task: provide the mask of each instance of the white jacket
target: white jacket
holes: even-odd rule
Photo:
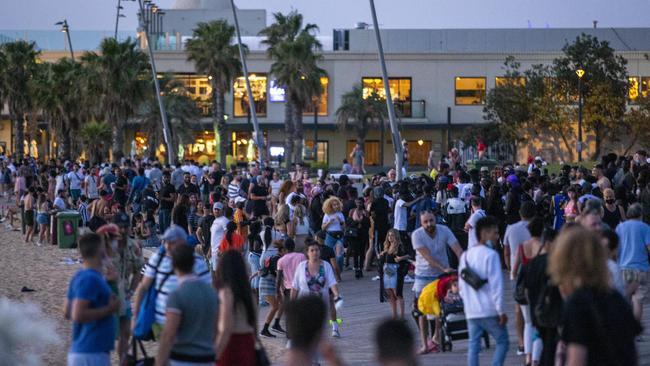
[[[492,317],[505,313],[503,299],[503,276],[501,268],[501,264],[497,252],[486,246],[480,244],[468,249],[461,257],[459,265],[459,274],[467,266],[480,277],[489,281],[477,291],[470,286],[463,280],[459,278],[459,284],[460,294],[463,300],[465,313],[467,319]]]

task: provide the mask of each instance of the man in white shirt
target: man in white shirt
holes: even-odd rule
[[[504,237],[504,260],[509,270],[511,279],[514,280],[517,274],[512,271],[519,248],[523,243],[531,238],[528,228],[528,224],[536,214],[535,204],[531,201],[522,202],[519,212],[521,220],[513,224],[507,226]],[[515,302],[515,328],[517,332],[517,336],[519,341],[518,353],[523,353],[523,347],[524,341],[523,337],[524,325],[523,315],[519,304]]]
[[[480,197],[472,197],[471,201],[470,199],[472,213],[466,223],[464,228],[468,233],[468,248],[475,246],[478,242],[476,235],[475,227],[478,220],[486,216],[486,212],[482,209],[482,205]]]
[[[213,271],[216,271],[219,252],[219,246],[224,236],[226,231],[226,227],[229,221],[224,215],[224,205],[220,202],[215,202],[213,205],[213,213],[215,217],[210,229],[211,233],[211,263]]]
[[[469,334],[468,365],[473,366],[478,366],[478,355],[481,349],[480,341],[484,332],[488,333],[496,340],[496,347],[492,359],[492,365],[503,365],[505,360],[509,345],[508,331],[506,326],[507,322],[503,298],[503,278],[500,259],[496,251],[490,248],[498,239],[498,222],[492,217],[483,217],[476,224],[476,231],[479,238],[477,244],[462,255],[459,264],[459,273],[466,269],[476,274],[479,278],[488,281],[476,289],[463,279],[459,281],[460,294],[463,300],[465,314],[467,321]]]
[[[89,174],[84,179],[84,192],[85,194],[91,202],[94,200],[99,198],[99,194],[97,182],[97,177],[96,175],[97,171],[97,167],[92,167]]]
[[[77,204],[76,203],[81,194],[82,182],[83,184],[85,176],[82,169],[75,163],[71,171],[66,176],[69,183],[70,194],[72,199],[73,203]]]

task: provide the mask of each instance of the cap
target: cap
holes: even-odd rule
[[[484,172],[489,172],[489,168],[486,166],[484,166],[480,168],[480,171],[482,172],[486,171]]]
[[[161,240],[166,241],[181,241],[181,240],[185,242],[187,237],[187,234],[180,226],[176,225],[171,225],[164,233],[160,238]]]
[[[215,202],[213,205],[213,210],[217,209],[222,210],[223,210],[223,206],[224,207],[222,203],[220,202]]]

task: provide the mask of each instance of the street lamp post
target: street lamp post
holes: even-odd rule
[[[253,126],[255,143],[258,149],[260,164],[260,168],[264,168],[264,158],[263,160],[265,149],[263,135],[260,133],[253,95],[248,75],[248,71],[247,64],[244,52],[244,47],[242,43],[240,30],[237,13],[234,0],[230,0],[231,4],[239,49],[240,59],[242,66],[247,94],[249,103],[248,102],[249,111]]]
[[[150,60],[152,75],[161,117],[163,125],[163,136],[165,141],[168,163],[170,164],[174,163],[173,158],[174,154],[172,150],[172,144],[171,133],[164,104],[161,93],[161,91],[156,69],[155,60],[151,44],[149,38],[149,30],[147,22],[144,3],[146,0],[138,0],[140,11],[140,16],[141,26],[143,30]]]
[[[74,53],[72,45],[71,40],[68,23],[67,24],[67,19],[62,20],[64,21],[60,21],[54,24],[57,25],[61,25],[61,32],[65,33],[72,61],[75,62],[75,60]]]
[[[578,90],[579,94],[578,117],[578,141],[577,143],[578,161],[582,163],[583,138],[582,133],[583,98],[582,87],[582,78],[586,72],[582,69],[577,69],[576,73],[578,77]]]
[[[382,44],[378,24],[375,7],[374,0],[369,0],[378,50],[386,99],[393,145],[395,150],[395,158],[397,178],[400,181],[403,177],[402,167],[403,165],[403,148],[396,120],[396,115],[392,98],[389,85],[389,82]]]

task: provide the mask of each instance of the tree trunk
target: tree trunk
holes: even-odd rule
[[[285,142],[284,157],[286,164],[287,170],[290,170],[292,165],[293,153],[294,142],[293,137],[293,106],[291,102],[287,101],[285,104]]]
[[[567,137],[564,133],[560,133],[560,137],[562,140],[564,144],[567,151],[569,157],[569,161],[573,162],[575,160],[574,158],[573,149]]]
[[[113,161],[117,161],[123,157],[124,157],[124,153],[123,149],[124,145],[124,131],[122,127],[122,122],[116,122],[112,124],[112,133],[113,145],[112,149],[113,153]]]
[[[61,156],[66,160],[70,160],[71,156],[72,146],[72,135],[70,130],[66,130],[68,131],[63,131],[61,135],[60,136],[60,151],[62,155]]]
[[[596,161],[600,155],[604,136],[602,136],[602,126],[598,123],[594,126],[595,144],[595,149],[594,153],[591,157],[591,160]]]
[[[24,154],[24,113],[20,112],[16,112],[12,114],[12,118],[14,130],[14,152],[15,160],[21,160]]]
[[[154,132],[149,134],[148,145],[148,154],[147,154],[150,160],[155,159],[156,157],[156,151],[158,144],[158,133],[154,131]]]
[[[219,160],[222,166],[226,167],[227,145],[227,136],[225,116],[225,91],[222,85],[223,83],[215,81],[213,84],[213,94],[214,98],[213,103],[213,116],[217,122],[217,126],[219,138],[219,144],[218,148]]]
[[[295,163],[302,164],[303,162],[303,141],[304,137],[303,124],[303,107],[298,103],[294,103],[294,135],[293,140],[295,144]]]

